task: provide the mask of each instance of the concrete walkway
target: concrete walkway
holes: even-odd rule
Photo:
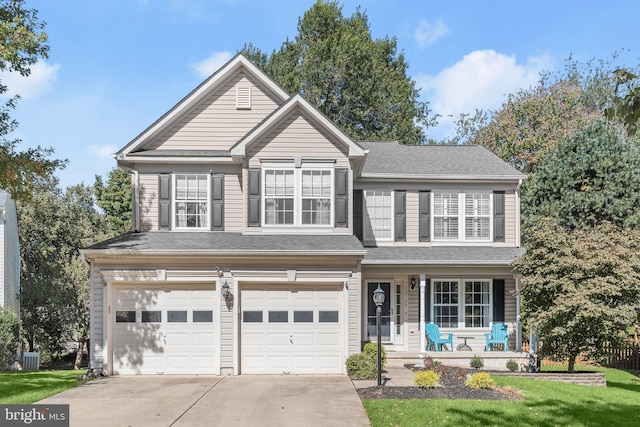
[[[70,404],[71,426],[242,426],[275,426],[282,427],[295,426],[314,427],[338,426],[369,427],[370,423],[352,381],[346,376],[301,376],[291,375],[255,376],[251,375],[219,377],[213,376],[113,376],[94,380],[37,403],[40,404]]]

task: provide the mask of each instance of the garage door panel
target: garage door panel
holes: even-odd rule
[[[216,364],[218,349],[216,342],[216,327],[213,322],[213,310],[216,306],[215,292],[211,287],[207,288],[175,289],[164,286],[156,289],[130,289],[116,288],[114,294],[114,303],[117,310],[136,309],[135,322],[124,321],[119,323],[113,322],[113,364],[115,373],[134,373],[153,374],[164,373],[187,374],[192,373],[213,374],[219,372]],[[196,321],[193,311],[200,311]],[[136,357],[126,357],[127,353]]]
[[[343,355],[342,326],[343,295],[341,286],[309,284],[305,285],[286,287],[282,285],[264,285],[241,290],[240,303],[243,314],[240,327],[241,351],[241,373],[267,373],[278,374],[287,373],[300,374],[323,373],[341,373],[343,369],[342,363]],[[263,321],[258,321],[255,316],[250,317],[254,321],[244,321],[250,318],[245,313],[263,313]],[[332,316],[321,315],[321,312],[330,312]],[[326,356],[322,361],[318,356]]]

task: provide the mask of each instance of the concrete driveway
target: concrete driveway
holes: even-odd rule
[[[238,426],[351,426],[370,426],[368,418],[353,384],[347,376],[261,376],[246,375],[221,377],[211,376],[118,376],[96,379],[37,403],[44,404],[70,404],[71,426]]]

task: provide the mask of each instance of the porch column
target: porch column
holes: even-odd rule
[[[516,351],[521,353],[522,349],[522,327],[521,323],[520,290],[520,275],[515,275],[516,302]]]
[[[426,276],[423,272],[420,275],[420,305],[419,309],[420,317],[420,327],[418,328],[420,332],[420,350],[419,354],[421,354],[425,351],[426,347],[425,325],[426,321],[425,304],[426,277]]]

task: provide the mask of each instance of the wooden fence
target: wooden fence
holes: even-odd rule
[[[598,364],[607,367],[626,370],[640,370],[640,346],[631,345],[623,348],[605,348],[605,355],[602,360],[598,363],[588,359],[580,357],[577,358],[576,365],[580,365],[585,366]],[[560,366],[567,365],[567,361],[555,361],[547,359],[542,359],[541,364],[543,366]],[[529,351],[529,343],[523,340],[522,349],[525,353]]]

